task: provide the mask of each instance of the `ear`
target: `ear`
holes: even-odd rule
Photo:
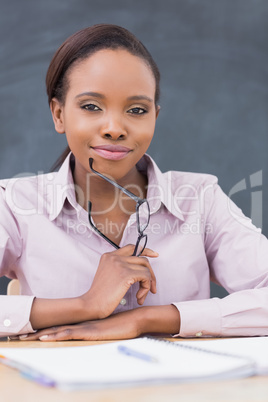
[[[63,107],[62,103],[60,103],[58,99],[54,98],[53,98],[50,103],[50,108],[52,115],[52,116],[54,123],[55,129],[58,133],[62,134],[65,132],[64,123],[63,111]]]
[[[161,107],[158,105],[157,105],[156,110],[156,118],[157,120]]]

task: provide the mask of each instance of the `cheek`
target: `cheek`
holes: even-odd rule
[[[144,153],[145,153],[149,147],[153,138],[153,131],[149,132],[144,131],[139,137],[139,142],[138,146],[143,154]]]
[[[88,123],[87,125],[86,119],[80,118],[73,119],[70,117],[69,116],[66,126],[68,131],[73,134],[79,133],[83,134],[88,128]]]
[[[90,122],[90,125],[87,119],[83,118],[77,118],[73,119],[70,115],[66,121],[65,128],[66,139],[67,137],[68,142],[76,143],[77,142],[87,142],[90,138],[92,134],[96,132],[96,124]]]
[[[143,127],[140,127],[140,132],[141,134],[140,139],[144,144],[144,146],[149,145],[152,140],[154,134],[155,128],[155,119],[152,118],[144,124]]]

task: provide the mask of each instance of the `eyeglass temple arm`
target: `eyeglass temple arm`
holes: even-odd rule
[[[88,216],[89,222],[92,228],[102,237],[113,246],[117,249],[121,248],[115,243],[107,237],[101,232],[98,229],[93,223],[91,217],[91,213],[92,205],[91,201],[88,201]]]
[[[92,171],[100,177],[107,181],[119,189],[124,193],[134,200],[138,203],[141,203],[141,201],[145,201],[134,194],[117,183],[113,181],[107,177],[98,172],[92,167],[93,163],[93,158],[89,158],[89,164]]]

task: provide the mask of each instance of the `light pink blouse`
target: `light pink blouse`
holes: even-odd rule
[[[179,172],[162,173],[147,154],[138,164],[139,169],[148,175],[148,189],[147,196],[151,211],[150,223],[146,231],[148,235],[148,246],[159,253],[159,257],[150,261],[157,280],[157,294],[148,294],[144,306],[173,304],[179,309],[181,316],[181,337],[198,336],[268,335],[268,240],[252,224],[222,191],[217,183],[217,178],[211,175]],[[69,154],[59,172],[35,176],[0,181],[0,275],[19,279],[22,296],[0,296],[0,336],[33,332],[29,319],[33,297],[48,298],[62,298],[83,295],[90,287],[102,254],[115,249],[93,231],[88,223],[87,213],[76,201]],[[139,307],[135,296],[138,284],[133,284],[114,313]],[[135,242],[137,237],[136,218],[134,213],[127,223],[120,246]],[[223,299],[210,298],[210,279],[222,285],[231,294]]]

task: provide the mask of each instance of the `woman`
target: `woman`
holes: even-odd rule
[[[54,56],[47,72],[47,91],[55,128],[58,133],[65,133],[69,146],[63,163],[58,173],[23,179],[1,182],[1,273],[12,278],[19,278],[23,295],[14,297],[1,296],[1,335],[19,335],[21,340],[112,339],[132,338],[145,333],[166,333],[183,336],[268,335],[268,295],[268,241],[222,192],[214,176],[179,172],[162,173],[146,152],[154,135],[155,123],[159,113],[159,71],[147,49],[127,30],[113,25],[100,24],[80,31],[67,39]],[[221,284],[232,294],[223,299],[209,299],[209,279]]]

